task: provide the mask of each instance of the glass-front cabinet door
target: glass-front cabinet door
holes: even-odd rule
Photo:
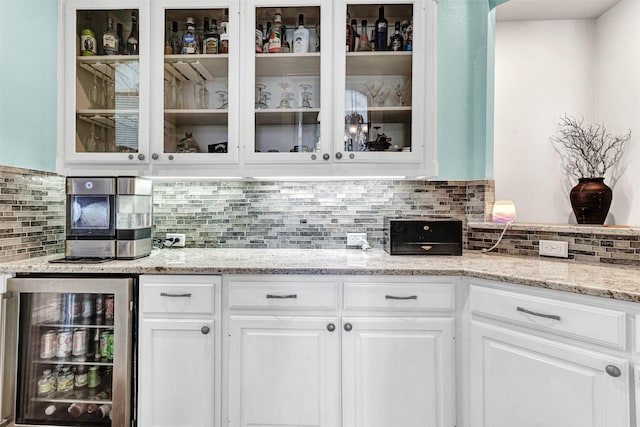
[[[152,66],[157,72],[152,83],[158,97],[151,107],[154,127],[151,131],[152,146],[151,150],[152,164],[170,164],[236,163],[238,158],[237,120],[239,69],[239,2],[228,0],[159,0],[152,3],[152,44]]]
[[[336,161],[347,162],[378,162],[382,164],[405,163],[425,163],[425,144],[436,143],[428,138],[435,138],[434,108],[435,98],[435,48],[428,42],[435,43],[435,37],[428,37],[429,32],[435,33],[435,7],[431,5],[432,1],[390,0],[380,3],[353,0],[341,4],[337,12],[335,50],[343,52],[335,58],[336,77],[334,143]]]
[[[243,47],[247,68],[246,75],[250,77],[242,86],[246,122],[243,126],[246,163],[329,164],[331,146],[322,135],[329,135],[331,116],[331,58],[332,2],[324,0],[273,1],[261,0],[247,0],[244,35],[253,28],[255,38],[246,37]]]
[[[65,3],[64,30],[65,85],[64,102],[65,117],[64,136],[64,147],[65,161],[71,163],[112,163],[137,165],[147,162],[148,140],[147,125],[148,121],[147,106],[149,96],[148,67],[149,19],[148,2],[143,0],[123,0],[107,1],[71,0]]]

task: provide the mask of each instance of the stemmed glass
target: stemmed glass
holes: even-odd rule
[[[97,144],[98,142],[96,137],[95,128],[95,123],[91,123],[91,129],[90,133],[85,136],[82,141],[82,143],[86,151],[92,153],[97,152]]]
[[[179,79],[176,79],[175,92],[176,90],[175,99],[175,108],[178,109],[183,109],[184,107],[183,85],[184,85],[183,81]]]
[[[221,105],[217,108],[220,109],[227,109],[228,107],[228,92],[226,91],[216,91],[216,94],[218,94],[220,103]]]
[[[98,80],[97,74],[93,74],[93,81],[89,96],[91,105],[94,109],[102,106],[101,101],[101,86]]]
[[[264,109],[269,108],[263,100],[263,93],[265,88],[266,90],[266,85],[257,83],[255,86],[256,87],[255,92],[255,108],[258,109]]]
[[[282,97],[279,105],[278,108],[291,108],[290,102],[293,98],[293,93],[287,91],[291,86],[292,85],[288,82],[281,82],[278,84],[282,89]]]
[[[312,92],[310,90],[312,86],[309,84],[301,84],[300,86],[301,100],[301,108],[312,108],[311,101],[312,96]]]
[[[395,81],[392,86],[394,92],[399,106],[403,106],[406,104],[405,93],[405,92],[407,88],[407,84],[404,80],[400,79],[400,80]]]
[[[194,96],[195,108],[200,109],[205,109],[209,108],[209,92],[206,87],[206,84],[203,78],[201,76],[198,80],[194,85]]]
[[[373,80],[365,83],[365,87],[367,92],[367,94],[370,98],[373,106],[383,106],[386,95],[385,91],[382,90],[384,83],[382,80]]]

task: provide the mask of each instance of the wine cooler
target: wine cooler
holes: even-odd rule
[[[135,300],[138,288],[133,277],[59,277],[12,278],[6,281],[6,291],[2,296],[0,347],[3,359],[1,407],[4,426],[110,426],[121,427],[134,425],[135,373]]]

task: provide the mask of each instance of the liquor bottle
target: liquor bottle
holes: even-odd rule
[[[108,17],[107,22],[107,29],[103,34],[102,43],[103,53],[106,55],[118,55],[118,40],[117,35],[114,31],[113,26],[113,19],[110,17]]]
[[[193,17],[187,17],[186,22],[186,30],[182,38],[182,54],[196,54],[196,49],[195,29],[194,25],[195,23]]]
[[[316,32],[315,37],[315,52],[320,52],[321,42],[321,37],[320,26],[318,23],[315,27]]]
[[[171,31],[170,27],[167,27],[165,34],[164,55],[169,55],[173,53],[173,49],[171,43]]]
[[[271,27],[272,25],[270,21],[268,21],[265,27],[265,31],[263,39],[263,53],[268,53],[269,43],[269,39],[271,32]]]
[[[379,9],[379,16],[375,23],[375,51],[382,51],[387,50],[388,30],[387,32],[388,25],[388,21],[384,17],[384,7],[380,6]]]
[[[204,36],[203,47],[202,53],[207,54],[218,54],[220,46],[220,36],[218,32],[217,25],[217,20],[213,19],[210,26],[206,31]]]
[[[413,43],[413,18],[411,18],[409,24],[407,28],[406,47],[404,48],[408,51],[412,51]]]
[[[258,53],[262,53],[264,41],[263,40],[263,25],[259,23],[255,31],[255,52]]]
[[[355,19],[351,19],[351,24],[350,24],[353,29],[354,37],[354,48],[353,50],[354,52],[359,50],[360,38],[360,34],[358,33],[357,26],[357,20]]]
[[[116,29],[117,27],[116,33],[118,40],[118,54],[120,55],[124,55],[125,53],[126,47],[126,43],[124,42],[123,33],[123,27],[122,23],[117,23]]]
[[[345,50],[348,52],[353,52],[355,47],[355,31],[350,22],[350,16],[348,12],[347,14],[346,27],[346,31]]]
[[[404,49],[404,41],[401,32],[400,22],[396,20],[395,25],[395,31],[390,40],[390,46],[391,50],[396,51],[403,51]]]
[[[360,34],[359,51],[369,51],[370,49],[370,44],[369,39],[367,33],[367,20],[362,20],[362,28]]]
[[[219,28],[220,40],[219,53],[224,54],[228,53],[229,43],[229,9],[225,7],[223,17],[220,23]]]
[[[203,22],[203,28],[202,32],[199,32],[196,28],[196,38],[198,45],[199,52],[196,53],[206,53],[204,43],[205,45],[205,39],[206,35],[209,31],[210,26],[209,25],[209,19],[208,17],[204,17]]]
[[[131,30],[129,35],[127,39],[126,54],[129,55],[138,55],[139,53],[138,31],[136,11],[133,9],[131,16]]]
[[[176,21],[172,21],[171,36],[172,37],[170,37],[173,54],[180,54],[182,50],[182,41],[181,41],[179,36],[178,35],[178,24]]]
[[[85,26],[81,29],[80,34],[80,51],[82,56],[92,56],[97,54],[97,47],[95,33],[92,26],[91,18],[87,14],[85,22]]]
[[[268,53],[277,53],[281,52],[282,46],[282,18],[280,9],[276,9],[274,16],[273,26],[269,35]]]
[[[370,45],[370,49],[371,51],[375,51],[376,50],[375,45],[376,45],[375,36],[375,29],[372,29],[371,31],[371,35],[369,41]]]
[[[293,53],[305,53],[309,51],[309,30],[304,27],[304,18],[303,14],[299,14],[298,21],[298,26],[293,34],[294,43],[293,41]]]

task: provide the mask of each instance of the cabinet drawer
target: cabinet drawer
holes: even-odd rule
[[[444,310],[449,311],[455,309],[455,288],[454,284],[430,283],[384,283],[350,282],[346,281],[344,285],[344,291],[343,304],[345,309],[371,309],[407,311],[427,311],[431,310],[440,311]]]
[[[547,332],[587,341],[622,350],[626,350],[626,316],[625,312],[564,301],[560,301],[549,298],[481,287],[472,285],[470,289],[470,295],[469,304],[471,313],[485,316],[523,325]]]
[[[214,284],[211,280],[198,283],[183,283],[177,278],[170,282],[162,283],[154,282],[142,283],[141,290],[141,307],[143,313],[165,313],[188,314],[214,314]]]
[[[312,283],[299,281],[271,283],[246,281],[233,281],[229,288],[229,308],[234,309],[278,309],[285,308],[308,309],[335,309],[337,305],[337,283]]]

